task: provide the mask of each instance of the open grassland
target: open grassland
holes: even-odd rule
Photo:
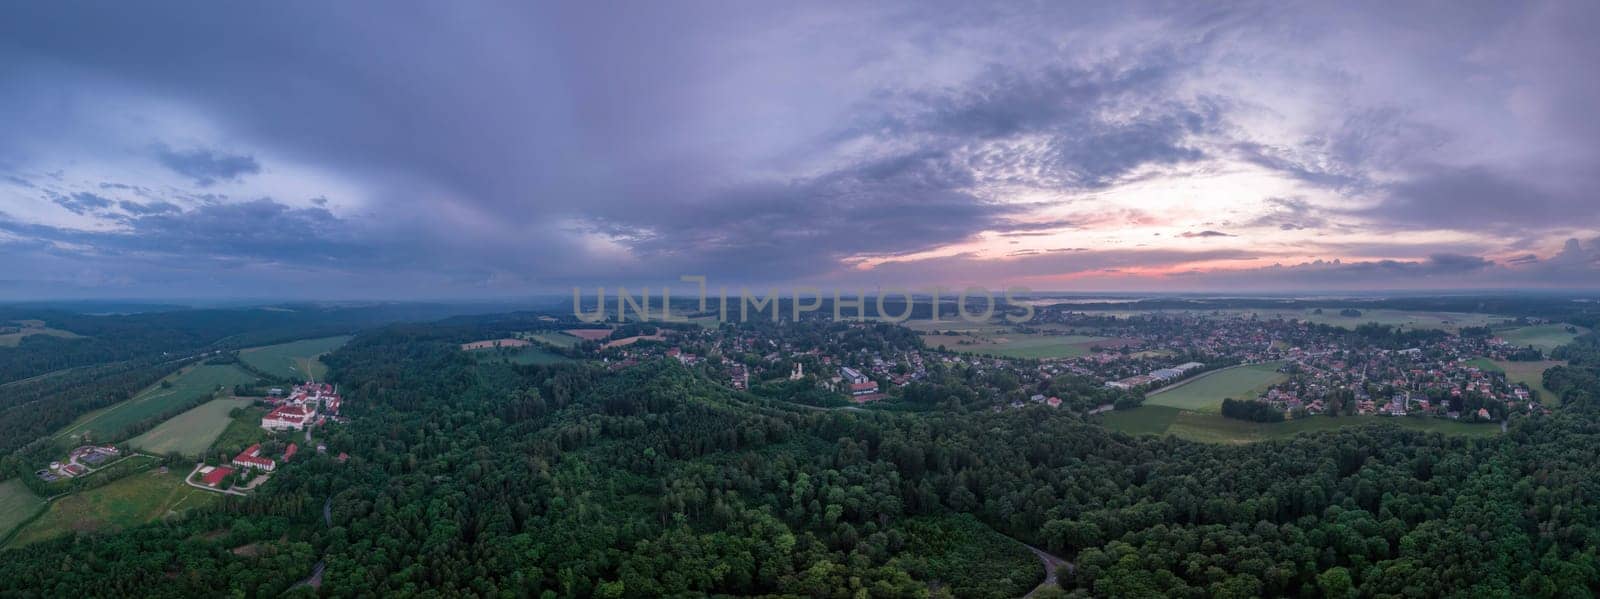
[[[1172,407],[1187,410],[1211,413],[1219,412],[1223,398],[1244,399],[1253,399],[1271,386],[1287,379],[1287,375],[1277,372],[1283,362],[1276,361],[1267,363],[1244,365],[1203,373],[1147,396],[1145,403],[1149,405]]]
[[[1142,406],[1131,410],[1113,410],[1102,415],[1102,424],[1109,429],[1134,435],[1149,434],[1163,434],[1172,426],[1181,410],[1164,406]]]
[[[186,367],[127,400],[85,415],[56,434],[56,438],[78,440],[87,435],[95,442],[116,441],[114,437],[129,426],[143,420],[189,404],[201,398],[213,395],[218,389],[254,382],[256,378],[233,364],[219,365],[196,364]]]
[[[1416,430],[1471,436],[1491,436],[1499,433],[1499,425],[1492,423],[1469,423],[1433,418],[1368,416],[1345,416],[1341,417],[1311,416],[1279,423],[1258,423],[1225,418],[1215,414],[1204,414],[1160,405],[1147,405],[1132,410],[1109,413],[1102,417],[1101,423],[1108,428],[1130,434],[1170,434],[1187,440],[1212,443],[1236,444],[1287,438],[1302,433],[1332,430],[1349,426],[1396,426]]]
[[[1090,353],[1090,348],[1099,343],[1115,341],[1108,338],[1080,335],[1028,334],[1009,334],[1001,336],[996,336],[975,340],[957,337],[967,343],[957,342],[953,344],[945,344],[947,348],[971,353],[996,355],[1006,357],[1032,359],[1044,359],[1082,356]]]
[[[259,426],[261,418],[269,411],[266,407],[251,406],[245,408],[238,417],[229,418],[222,431],[213,441],[208,450],[235,451],[266,440],[271,436],[269,432]]]
[[[1538,398],[1543,405],[1554,407],[1560,403],[1560,397],[1543,385],[1543,372],[1550,367],[1566,364],[1561,361],[1542,360],[1544,361],[1498,361],[1490,362],[1492,369],[1504,372],[1507,380],[1513,383],[1524,383],[1538,393]]]
[[[252,367],[267,373],[296,380],[314,379],[321,380],[326,376],[326,366],[320,361],[320,357],[342,346],[351,339],[350,335],[315,339],[310,339],[275,345],[240,350],[240,359]]]
[[[1520,327],[1497,332],[1498,336],[1510,343],[1520,346],[1532,346],[1543,351],[1548,352],[1561,345],[1568,344],[1585,330],[1574,327],[1577,333],[1567,331],[1568,325],[1556,324]]]
[[[528,336],[527,338],[543,343],[558,347],[572,347],[577,345],[582,340],[577,337],[565,333],[553,332],[540,332]]]
[[[0,543],[17,527],[30,519],[44,507],[45,501],[36,495],[18,479],[14,478],[0,483]]]
[[[53,502],[45,513],[22,528],[6,547],[13,548],[71,533],[112,531],[149,522],[214,502],[218,494],[187,486],[182,481],[188,470],[163,473],[153,470],[134,474],[105,485],[63,497]]]
[[[132,439],[130,445],[139,450],[158,455],[176,451],[187,457],[200,457],[222,433],[232,420],[229,413],[234,409],[250,405],[250,400],[234,398],[224,398],[208,402],[185,412]]]
[[[20,321],[0,322],[0,331],[8,331],[0,333],[0,346],[13,347],[18,346],[23,338],[32,335],[45,335],[66,338],[78,338],[82,335],[59,329],[49,328],[44,321],[36,320],[18,320]]]
[[[472,355],[481,362],[498,362],[502,360],[508,360],[512,363],[525,365],[532,364],[544,365],[570,361],[568,357],[555,353],[541,346],[535,345],[518,347],[503,347],[487,349],[472,350]]]

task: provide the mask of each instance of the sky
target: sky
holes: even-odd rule
[[[301,299],[409,299],[503,297],[603,286],[658,286],[699,274],[715,285],[1005,287],[1068,291],[1291,291],[1484,288],[1600,288],[1600,68],[1600,2],[1240,3],[631,2],[627,3],[441,2],[111,3],[63,1],[9,10],[0,30],[0,299],[277,297]]]

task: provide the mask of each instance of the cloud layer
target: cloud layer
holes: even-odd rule
[[[695,273],[729,285],[1022,284],[1038,289],[1222,290],[1491,287],[1600,287],[1599,130],[1593,117],[1600,8],[1581,2],[1515,4],[1286,6],[886,4],[725,5],[336,4],[262,7],[48,4],[1,22],[0,159],[0,297],[141,296],[467,297],[562,291],[571,285],[662,284]]]

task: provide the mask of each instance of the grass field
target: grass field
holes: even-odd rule
[[[990,354],[1014,358],[1037,359],[1072,357],[1088,355],[1093,344],[1107,340],[1107,338],[1078,335],[1051,335],[1029,334],[1023,335],[1010,334],[988,338],[975,343],[947,345],[948,348],[960,351],[983,354]]]
[[[572,347],[578,344],[581,340],[574,336],[563,333],[549,332],[542,332],[529,335],[529,338],[537,341],[559,347]]]
[[[1472,436],[1492,436],[1499,433],[1499,425],[1492,423],[1469,423],[1433,418],[1366,416],[1326,417],[1312,416],[1280,423],[1257,423],[1225,418],[1215,414],[1204,414],[1160,405],[1147,405],[1132,410],[1109,413],[1102,417],[1102,424],[1108,428],[1130,434],[1169,434],[1191,441],[1214,443],[1235,444],[1286,438],[1302,433],[1332,430],[1349,426],[1375,425],[1380,426],[1397,426],[1409,429]]]
[[[130,445],[139,450],[160,455],[175,451],[189,457],[200,457],[222,433],[232,420],[229,414],[233,409],[250,405],[250,399],[223,398],[214,400],[182,413],[162,423],[153,429],[132,439]]]
[[[23,320],[0,323],[0,328],[20,328],[15,332],[0,334],[0,346],[14,347],[19,345],[23,338],[32,335],[46,335],[65,338],[80,338],[80,335],[65,330],[49,328],[44,321],[34,320]]]
[[[0,541],[4,540],[9,533],[19,525],[26,521],[44,507],[45,502],[37,496],[25,485],[18,478],[0,482]]]
[[[218,494],[187,486],[183,482],[187,469],[174,470],[164,474],[153,470],[134,474],[102,486],[63,497],[53,502],[45,513],[22,528],[6,547],[12,548],[74,532],[110,531],[153,521],[181,511],[205,505],[215,501]]]
[[[346,336],[304,340],[281,344],[240,350],[240,359],[255,368],[267,373],[297,380],[313,379],[320,380],[326,376],[326,367],[318,358],[342,346],[352,337]]]
[[[1479,359],[1472,362],[1482,367],[1487,363],[1488,368],[1505,373],[1506,379],[1513,383],[1523,383],[1527,385],[1538,393],[1540,402],[1548,406],[1559,405],[1559,397],[1548,389],[1543,386],[1543,374],[1545,370],[1553,366],[1566,364],[1561,361],[1491,361]]]
[[[1201,374],[1164,391],[1148,395],[1145,401],[1146,405],[1163,406],[1209,413],[1219,412],[1223,398],[1244,399],[1253,399],[1272,385],[1287,380],[1287,375],[1276,372],[1283,362],[1269,362],[1233,367]]]
[[[1110,429],[1135,435],[1148,434],[1164,434],[1176,420],[1180,410],[1163,406],[1142,406],[1131,410],[1114,410],[1106,413],[1101,417],[1103,425]]]
[[[218,388],[254,382],[255,378],[235,365],[214,365],[199,364],[186,367],[163,380],[168,386],[159,383],[146,389],[130,399],[85,415],[56,434],[56,438],[80,439],[87,434],[96,442],[116,441],[113,437],[130,425],[185,405],[216,392]]]
[[[1531,345],[1542,351],[1548,352],[1556,347],[1570,343],[1578,335],[1566,330],[1569,325],[1559,324],[1520,327],[1498,332],[1496,334],[1509,343],[1521,346]],[[1583,329],[1578,329],[1581,334]]]
[[[208,450],[226,450],[231,451],[244,448],[252,444],[264,441],[271,437],[270,433],[259,426],[261,418],[269,411],[264,407],[248,407],[239,417],[229,419],[222,431],[212,442]]]

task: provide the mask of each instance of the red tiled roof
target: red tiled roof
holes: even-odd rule
[[[224,478],[233,473],[232,468],[222,467],[218,467],[203,476],[202,482],[209,486],[217,486]]]

